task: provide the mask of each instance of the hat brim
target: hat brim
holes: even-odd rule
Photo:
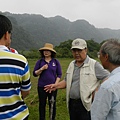
[[[57,52],[53,49],[46,47],[42,47],[44,48],[40,48],[39,51],[45,50],[49,50],[55,53]]]
[[[87,47],[81,47],[73,46],[75,47],[71,47],[71,49],[85,49]]]

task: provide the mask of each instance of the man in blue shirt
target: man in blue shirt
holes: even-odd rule
[[[104,68],[108,69],[111,73],[106,81],[102,83],[97,93],[95,94],[95,98],[92,105],[91,110],[91,119],[94,120],[120,120],[120,42],[119,42],[116,40],[112,39],[107,41],[101,46],[100,53],[100,59],[102,64]]]

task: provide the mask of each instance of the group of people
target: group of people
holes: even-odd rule
[[[38,88],[37,86],[39,101],[39,120],[45,120],[45,114],[46,100],[48,99],[49,106],[49,110],[52,115],[51,120],[55,120],[56,112],[56,103],[57,89],[66,88],[66,98],[68,110],[69,112],[70,120],[120,120],[120,59],[120,41],[113,39],[111,39],[103,43],[100,49],[98,54],[101,64],[97,61],[91,58],[87,54],[87,44],[85,40],[78,38],[73,40],[71,48],[72,54],[74,59],[69,65],[65,75],[64,80],[61,80],[62,73],[62,69],[59,61],[55,58],[56,54],[52,44],[46,43],[43,47],[39,49],[41,57],[36,63],[33,71],[33,75],[38,78]],[[19,54],[12,53],[8,47],[8,45],[11,41],[11,37],[12,27],[11,21],[4,15],[0,15],[0,120],[28,120],[29,114],[28,108],[23,99],[29,94],[31,88],[30,75],[28,63],[26,58]],[[53,105],[53,111],[51,113],[51,107],[52,107],[51,100],[52,96],[54,98]]]
[[[92,102],[94,98],[94,93],[96,89],[100,84],[101,80],[104,80],[108,78],[109,74],[109,72],[105,69],[104,69],[100,63],[95,60],[91,58],[87,55],[87,44],[85,40],[79,38],[74,40],[73,40],[71,49],[74,59],[69,65],[66,74],[65,79],[56,84],[56,83],[54,84],[46,85],[44,91],[45,89],[48,93],[49,90],[50,94],[52,90],[53,91],[59,88],[66,88],[66,97],[68,109],[69,110],[70,120],[91,120],[90,111]]]

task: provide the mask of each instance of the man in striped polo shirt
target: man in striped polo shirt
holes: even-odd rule
[[[29,93],[31,86],[30,78],[30,74],[27,60],[24,56],[10,52],[8,48],[6,46],[10,41],[11,43],[11,37],[12,25],[9,19],[6,17],[2,15],[0,15],[0,120],[27,120],[29,115],[28,107],[26,105],[23,100]]]

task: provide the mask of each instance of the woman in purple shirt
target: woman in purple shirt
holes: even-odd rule
[[[41,59],[37,61],[33,71],[33,75],[36,77],[39,76],[38,81],[38,88],[39,104],[39,120],[45,120],[45,110],[47,97],[48,97],[49,107],[49,111],[51,107],[51,103],[50,103],[52,96],[54,96],[54,100],[56,101],[57,90],[52,93],[47,92],[44,90],[44,86],[50,84],[57,83],[59,82],[62,75],[61,67],[59,61],[55,59],[56,52],[53,48],[53,45],[49,43],[46,43],[43,48],[40,48],[39,50],[41,54]],[[55,120],[56,110],[56,102],[54,102],[53,106],[52,119],[53,120]]]

